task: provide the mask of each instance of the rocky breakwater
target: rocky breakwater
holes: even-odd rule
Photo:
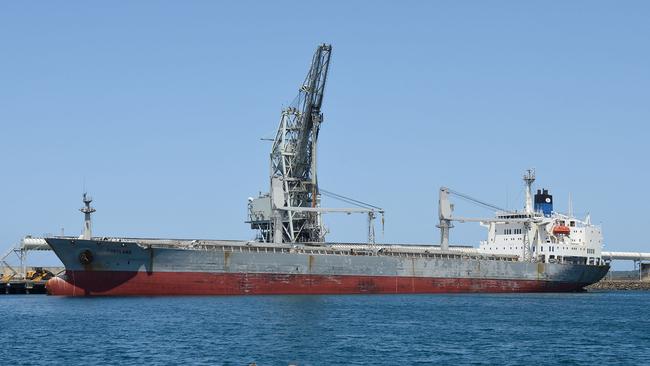
[[[608,279],[606,278],[585,288],[589,291],[608,290],[650,290],[650,281],[628,280],[620,280]]]

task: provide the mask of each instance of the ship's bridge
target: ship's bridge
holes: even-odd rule
[[[506,211],[500,211],[502,212],[497,212],[496,217],[499,219],[506,219],[510,220],[515,219],[523,219],[538,218],[542,218],[543,216],[542,214],[538,213],[530,213],[520,212],[514,211],[516,212]]]

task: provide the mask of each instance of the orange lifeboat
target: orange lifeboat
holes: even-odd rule
[[[562,225],[558,225],[553,228],[553,234],[556,235],[569,235],[571,231],[569,227]]]

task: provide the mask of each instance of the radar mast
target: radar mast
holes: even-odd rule
[[[82,239],[89,240],[92,238],[92,229],[91,214],[97,210],[91,206],[92,198],[86,193],[84,193],[83,196],[84,207],[79,209],[84,215],[84,226],[83,230]]]

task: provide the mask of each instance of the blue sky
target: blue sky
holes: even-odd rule
[[[1,3],[0,7],[0,247],[3,251],[26,234],[81,233],[81,194],[85,187],[96,198],[95,234],[159,237],[250,238],[253,233],[245,226],[246,198],[267,189],[269,143],[259,139],[273,136],[282,108],[294,99],[317,43],[332,43],[333,56],[323,109],[325,118],[320,137],[319,181],[323,188],[384,207],[387,211],[385,241],[429,243],[439,239],[435,226],[437,189],[444,185],[504,207],[523,207],[522,170],[536,167],[539,187],[550,188],[560,212],[566,210],[570,192],[576,214],[590,212],[594,221],[602,224],[608,250],[650,251],[645,225],[650,199],[647,193],[649,147],[650,91],[650,4],[641,1],[497,2],[245,2],[73,2]],[[364,216],[327,217],[332,240],[364,240]],[[452,232],[452,243],[477,243],[486,233],[474,224],[460,224]],[[469,216],[491,214],[459,202],[458,211]]]

